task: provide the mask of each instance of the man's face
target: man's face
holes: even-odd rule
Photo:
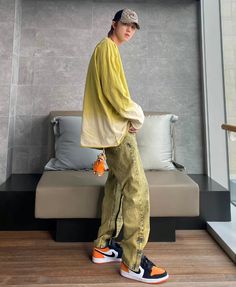
[[[133,36],[136,30],[137,29],[135,24],[133,23],[127,24],[120,21],[118,21],[115,26],[114,21],[113,24],[114,32],[119,40],[122,42],[125,41],[129,41]]]

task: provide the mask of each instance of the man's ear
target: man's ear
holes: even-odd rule
[[[117,25],[117,22],[116,21],[112,21],[112,25],[110,25],[114,28],[112,29],[115,29]]]

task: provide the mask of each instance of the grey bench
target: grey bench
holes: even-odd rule
[[[77,241],[81,237],[83,241],[87,239],[86,235],[81,236],[76,233],[76,225],[84,226],[82,228],[78,227],[77,233],[86,231],[86,226],[87,222],[94,222],[94,226],[98,227],[100,218],[101,205],[103,194],[104,184],[106,180],[107,174],[102,177],[97,177],[93,175],[92,171],[70,170],[63,171],[44,171],[39,181],[36,189],[35,208],[35,217],[43,219],[58,219],[56,239],[64,241]],[[177,217],[195,217],[199,216],[199,185],[183,170],[166,170],[168,171],[148,170],[145,171],[149,186],[150,192],[151,218],[155,219],[156,227],[166,219],[170,220]],[[77,111],[52,111],[49,117],[49,138],[48,159],[54,156],[54,136],[52,127],[50,121],[54,116],[65,115],[81,116],[81,112]],[[173,233],[175,228],[173,224],[171,231],[172,235],[165,238],[172,241],[175,237]],[[151,230],[152,236],[155,241],[155,231]],[[74,230],[70,239],[70,229]],[[63,233],[61,237],[59,233]],[[68,232],[68,236],[64,235]],[[169,226],[171,230],[171,224]]]

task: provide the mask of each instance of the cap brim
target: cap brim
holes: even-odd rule
[[[134,22],[125,22],[120,20],[120,22],[128,24],[132,24],[131,23],[135,24],[137,29],[140,29],[140,27],[138,23]]]

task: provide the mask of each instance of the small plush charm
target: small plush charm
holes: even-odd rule
[[[103,152],[99,154],[96,161],[94,162],[93,166],[93,170],[94,174],[98,176],[102,176],[104,174],[105,168],[105,159],[106,161],[105,153]]]

